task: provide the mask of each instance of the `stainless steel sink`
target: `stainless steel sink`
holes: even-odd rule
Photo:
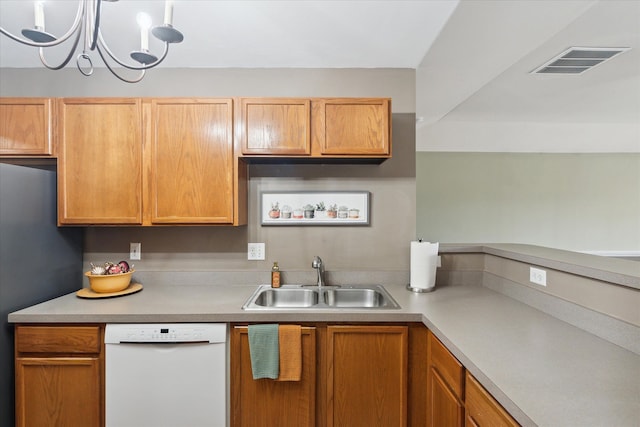
[[[366,308],[377,308],[386,307],[391,304],[396,303],[388,295],[377,289],[367,288],[355,288],[349,287],[345,288],[331,289],[324,292],[325,302],[328,306],[335,307]]]
[[[285,285],[279,288],[272,288],[268,285],[260,285],[242,307],[246,310],[308,310],[317,309],[321,310],[342,309],[395,309],[400,307],[382,285],[370,285],[330,286],[324,287],[319,291],[317,287],[306,285]]]
[[[298,308],[309,307],[318,304],[318,293],[316,290],[300,288],[286,288],[272,288],[264,289],[258,293],[253,301],[258,306],[263,307],[286,308]]]

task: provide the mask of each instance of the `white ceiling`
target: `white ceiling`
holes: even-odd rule
[[[467,1],[463,0],[425,57],[418,70],[417,96],[418,136],[418,151],[640,152],[640,0],[483,1]],[[602,47],[631,47],[629,51],[580,75],[530,74],[532,70],[571,46]]]
[[[238,67],[267,68],[293,67],[312,68],[416,68],[457,4],[457,0],[429,1],[363,1],[359,0],[273,1],[232,1],[174,0],[174,27],[184,34],[184,43],[172,46],[163,67]],[[114,3],[103,1],[102,32],[111,49],[122,58],[128,59],[128,53],[139,48],[140,37],[135,15],[141,10],[149,13],[155,26],[163,22],[164,0],[121,0]],[[34,26],[33,2],[25,0],[0,0],[0,24],[14,34],[19,34],[22,28]],[[57,36],[64,34],[73,21],[78,0],[45,0],[45,30]],[[19,45],[3,36],[0,40],[0,67],[40,67],[37,49]],[[153,52],[161,53],[161,44],[150,46]]]
[[[185,34],[184,43],[172,46],[163,67],[268,68],[409,68],[417,70],[418,150],[470,150],[479,133],[484,133],[484,151],[520,151],[495,132],[518,134],[529,150],[554,151],[559,143],[544,132],[558,131],[558,140],[573,141],[575,146],[562,148],[566,151],[599,151],[605,143],[611,151],[640,151],[640,0],[425,0],[421,1],[345,0],[235,1],[175,0],[174,26]],[[103,3],[103,36],[118,56],[125,58],[140,45],[134,16],[141,10],[148,11],[155,24],[162,21],[164,0],[121,0]],[[533,75],[528,72],[571,46],[629,47],[633,49],[579,76]],[[33,25],[33,2],[28,0],[0,0],[0,25],[14,34]],[[78,0],[45,0],[46,30],[58,36],[64,33],[73,20]],[[36,49],[20,45],[0,35],[0,67],[41,67]],[[62,59],[64,54],[47,52],[47,59],[53,63]],[[501,139],[506,141],[493,147],[485,141]],[[599,149],[577,142],[585,137]],[[151,50],[159,53],[161,46],[152,42]],[[430,145],[433,141],[444,141],[441,147]],[[583,134],[571,134],[579,126]],[[94,64],[99,67],[100,61],[94,54]],[[447,145],[454,138],[459,146]],[[499,128],[490,125],[498,122],[505,125]]]

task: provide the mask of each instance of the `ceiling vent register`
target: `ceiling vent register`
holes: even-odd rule
[[[580,74],[630,49],[631,48],[598,48],[576,47],[571,47],[534,70],[530,73],[545,74]]]

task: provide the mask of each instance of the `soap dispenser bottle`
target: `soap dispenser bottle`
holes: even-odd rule
[[[271,270],[271,284],[272,288],[279,288],[281,285],[281,273],[277,262],[274,262],[273,266]]]

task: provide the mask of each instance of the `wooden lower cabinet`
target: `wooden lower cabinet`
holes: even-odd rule
[[[519,425],[502,407],[477,381],[474,377],[467,372],[466,377],[466,391],[465,402],[466,408],[465,427],[483,427],[487,426],[496,427],[514,427]]]
[[[407,326],[327,326],[327,426],[355,427],[360,426],[405,426],[407,421],[407,400],[408,330]]]
[[[428,426],[433,427],[443,426],[441,427],[454,426],[459,427],[463,425],[463,421],[464,407],[459,397],[454,394],[444,380],[435,369],[431,369],[429,373],[430,386],[429,387],[429,406],[431,410],[429,412],[429,419]]]
[[[409,394],[424,395],[424,391],[413,391],[408,380],[408,370],[409,360],[424,360],[426,352],[409,358],[409,331],[412,326],[402,325],[338,325],[312,324],[303,326],[303,373],[301,382],[281,382],[270,380],[252,380],[247,326],[232,327],[230,350],[231,380],[231,426],[272,426],[277,427],[324,426],[357,427],[424,425],[407,423]],[[426,334],[426,328],[416,329],[414,335]],[[418,345],[417,350],[427,347]],[[417,381],[415,387],[422,387]],[[416,409],[415,416],[421,412]]]
[[[251,427],[258,427],[315,426],[316,418],[316,327],[304,327],[302,331],[302,375],[300,381],[276,381],[268,379],[253,380],[252,375],[248,336],[248,330],[246,326],[234,326],[231,332],[231,364],[231,427],[238,427],[242,426]]]
[[[16,426],[23,427],[32,426],[36,427],[45,426],[91,427],[104,425],[104,358],[103,329],[100,325],[66,326],[28,326],[18,325],[15,329]]]
[[[504,409],[477,381],[435,336],[429,331],[428,336],[428,362],[427,427],[514,427],[519,425]]]
[[[462,427],[464,420],[464,406],[463,402],[464,396],[464,367],[460,363],[433,334],[429,332],[428,355],[428,363],[429,369],[428,374],[427,413],[427,427]]]

